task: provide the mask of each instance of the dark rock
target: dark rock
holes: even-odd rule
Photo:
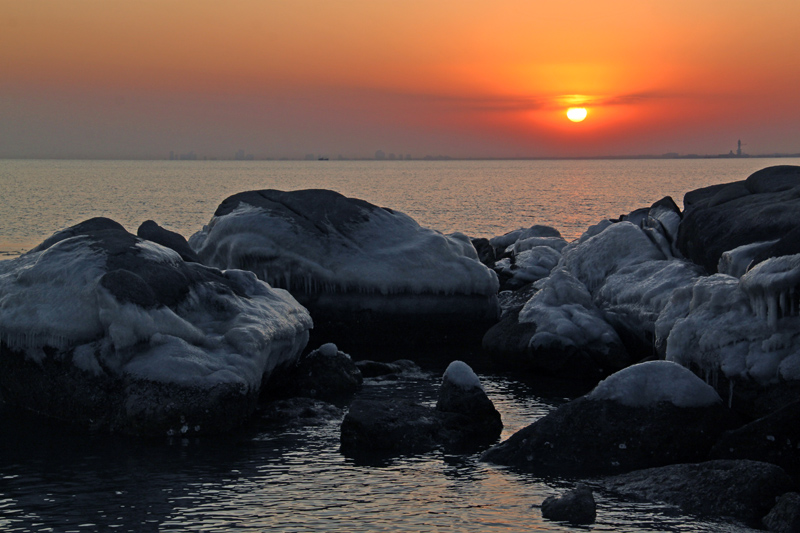
[[[586,484],[578,484],[576,488],[558,497],[554,496],[549,497],[542,502],[541,509],[543,518],[555,521],[567,522],[577,525],[594,523],[596,518],[596,504],[591,490]]]
[[[763,524],[770,532],[781,533],[795,533],[800,532],[800,495],[796,492],[788,492],[780,496],[776,504],[763,520]]]
[[[147,220],[140,225],[137,231],[137,235],[142,238],[156,243],[176,251],[184,261],[191,262],[199,262],[197,255],[190,247],[186,239],[178,233],[165,229],[152,220]]]
[[[750,268],[770,258],[796,254],[800,253],[800,226],[789,231],[774,244],[756,254],[750,264]]]
[[[722,253],[746,244],[783,238],[800,225],[800,167],[790,166],[776,166],[763,169],[753,174],[744,181],[710,187],[687,193],[684,199],[685,210],[678,234],[678,247],[685,257],[701,265],[710,273],[715,273]]]
[[[678,464],[638,471],[609,478],[603,481],[605,488],[613,492],[639,500],[663,502],[680,507],[684,512],[711,517],[730,517],[756,526],[774,505],[776,498],[792,488],[792,481],[784,471],[775,465],[746,460],[734,461],[719,460],[693,464]]]
[[[269,402],[260,410],[260,419],[265,422],[282,426],[297,427],[317,425],[322,425],[343,416],[343,410],[332,404],[317,399],[302,397],[297,397]]]
[[[747,459],[775,464],[781,467],[797,480],[800,480],[800,454],[797,450],[800,446],[800,426],[797,422],[800,418],[800,401],[796,401],[775,412],[741,427],[723,434],[711,451],[710,459]]]
[[[353,402],[341,425],[341,440],[343,452],[354,455],[371,453],[394,454],[420,453],[439,448],[461,452],[472,452],[496,441],[502,430],[502,422],[498,413],[481,387],[477,377],[467,365],[459,361],[454,361],[445,373],[436,409],[405,400],[357,400]]]
[[[407,400],[354,400],[342,423],[341,430],[341,439],[342,451],[349,454],[358,453],[424,453],[440,446],[441,421],[434,410]]]
[[[494,248],[488,239],[483,238],[470,239],[477,252],[480,262],[490,268],[492,267],[497,259],[496,257]]]
[[[377,361],[363,360],[354,362],[364,378],[382,377],[399,374],[405,372],[416,372],[420,371],[420,367],[412,361],[407,359],[401,359],[390,363]]]
[[[703,460],[721,433],[736,426],[737,422],[731,413],[720,404],[706,407],[679,407],[667,402],[661,402],[645,407],[631,407],[612,400],[596,400],[583,397],[564,405],[484,453],[483,460],[541,474],[568,475],[588,475],[618,473],[637,469],[682,462]]]
[[[268,396],[281,398],[296,397],[318,398],[328,400],[340,399],[356,392],[363,382],[362,374],[349,355],[339,351],[335,345],[329,343],[303,356],[298,360],[287,367],[278,368],[270,377],[264,388]]]

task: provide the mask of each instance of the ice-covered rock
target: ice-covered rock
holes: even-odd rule
[[[169,431],[194,434],[224,430],[242,422],[253,410],[264,377],[276,367],[297,357],[307,342],[311,321],[307,311],[285,291],[274,290],[250,273],[236,270],[222,271],[183,261],[176,251],[129,234],[122,226],[109,219],[92,219],[58,233],[23,256],[0,263],[0,390],[5,401],[49,416],[102,429],[142,435],[162,435]]]
[[[673,294],[670,312],[676,316],[666,341],[666,358],[704,373],[712,381],[717,377],[723,377],[732,382],[740,381],[754,382],[762,386],[800,379],[800,317],[796,316],[797,302],[790,284],[795,270],[785,271],[782,266],[791,265],[793,256],[767,260],[740,279],[721,274],[700,278],[692,287],[691,291],[677,291]],[[680,310],[684,310],[686,315],[680,318]]]
[[[467,237],[461,234],[445,235],[419,226],[413,219],[401,213],[327,190],[278,191],[263,190],[239,193],[224,200],[207,226],[189,239],[190,244],[204,263],[221,268],[239,268],[252,271],[271,285],[287,289],[309,309],[315,321],[314,338],[334,341],[350,353],[376,346],[465,340],[486,330],[499,316],[497,275],[478,261],[476,251]]]
[[[738,425],[738,420],[723,404],[718,395],[700,379],[676,364],[660,361],[637,365],[611,376],[591,393],[560,407],[484,453],[483,460],[541,474],[572,475],[588,475],[621,472],[669,464],[702,460],[722,433]]]
[[[757,242],[740,246],[722,253],[717,266],[717,271],[722,274],[725,274],[736,277],[740,277],[745,274],[750,266],[755,264],[754,259],[760,254],[772,248],[779,240],[770,240],[772,241]]]
[[[177,252],[185,262],[199,262],[198,257],[189,246],[187,240],[180,234],[166,229],[160,226],[155,222],[151,220],[147,220],[141,224],[137,230],[137,236],[143,239],[154,242],[171,249]]]
[[[774,465],[752,461],[720,461],[703,462],[698,464],[678,464],[636,471],[606,479],[601,482],[607,490],[642,501],[662,502],[677,506],[684,512],[716,518],[726,517],[743,521],[752,526],[757,526],[775,503],[776,498],[792,488],[792,481],[782,469]]]
[[[724,252],[752,243],[780,239],[800,226],[800,196],[797,188],[800,184],[800,166],[775,166],[759,170],[743,181],[709,187],[689,192],[684,197],[685,212],[678,231],[678,246],[684,256],[701,265],[710,273],[715,273],[720,259]]]
[[[616,332],[602,317],[585,286],[567,270],[559,268],[553,271],[551,275],[537,284],[540,288],[524,306],[518,314],[510,313],[484,335],[483,347],[506,364],[566,377],[589,377],[598,378],[625,367],[633,362],[628,356]]]
[[[700,267],[684,260],[674,259],[672,260],[651,260],[623,267],[610,275],[596,291],[594,301],[602,313],[603,318],[611,324],[617,332],[625,335],[628,345],[639,344],[644,350],[652,346],[656,336],[656,323],[666,308],[674,291],[692,286],[703,273]]]

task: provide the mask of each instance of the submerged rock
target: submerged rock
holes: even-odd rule
[[[477,253],[468,238],[462,234],[445,235],[419,226],[413,219],[401,213],[327,190],[280,191],[263,190],[239,193],[224,200],[207,226],[189,239],[191,246],[205,263],[220,268],[238,268],[250,270],[273,286],[285,288],[310,310],[315,322],[314,339],[335,342],[350,354],[371,356],[375,347],[420,346],[478,342],[483,332],[500,317],[497,299],[498,281],[496,275],[479,261]]]
[[[674,463],[703,460],[722,432],[737,426],[737,420],[723,405],[716,392],[689,371],[673,363],[662,361],[653,361],[632,366],[609,377],[588,394],[564,405],[484,453],[483,460],[541,474],[572,475],[588,475],[614,473]]]
[[[579,483],[576,488],[560,496],[553,496],[549,497],[543,501],[541,507],[542,517],[550,520],[566,522],[577,525],[594,523],[596,518],[596,504],[591,490],[587,485]]]
[[[412,361],[407,359],[401,359],[389,363],[377,361],[365,360],[356,361],[356,365],[364,378],[394,376],[407,372],[421,372],[420,367]]]
[[[311,320],[306,310],[284,290],[274,290],[247,271],[222,271],[183,261],[176,251],[132,235],[112,219],[91,219],[58,233],[31,251],[15,259],[0,262],[0,390],[7,403],[54,418],[99,430],[150,436],[222,432],[243,422],[253,412],[263,378],[279,365],[297,358],[307,341]]]
[[[725,461],[721,460],[692,464],[678,464],[642,470],[606,479],[602,482],[606,489],[639,500],[662,502],[680,507],[684,512],[706,516],[735,518],[756,527],[775,504],[776,498],[792,488],[792,481],[783,470],[774,465],[752,461]]]
[[[407,400],[354,400],[341,425],[341,438],[342,450],[347,454],[382,453],[387,454],[420,453],[439,448],[461,451],[470,451],[481,448],[497,440],[503,427],[500,415],[486,395],[477,377],[469,366],[459,361],[454,361],[448,367],[443,377],[443,382],[436,408],[427,407]]]

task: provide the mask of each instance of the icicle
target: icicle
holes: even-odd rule
[[[734,384],[733,379],[729,380],[729,387],[728,404],[728,408],[732,408],[733,392],[734,388]]]

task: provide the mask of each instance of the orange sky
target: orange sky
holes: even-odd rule
[[[367,157],[379,150],[413,155],[446,154],[456,157],[572,156],[728,152],[741,137],[748,153],[800,152],[800,3],[795,0],[662,1],[410,0],[291,0],[190,0],[0,0],[0,156],[164,157],[172,150],[229,158],[238,147],[262,157],[317,155]],[[586,105],[590,116],[580,124],[569,123],[564,112],[571,103]]]

